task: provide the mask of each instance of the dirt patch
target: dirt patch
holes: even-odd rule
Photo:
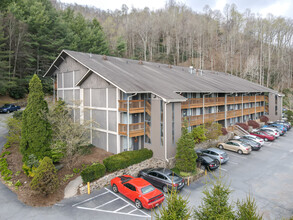
[[[19,106],[24,107],[25,104],[26,106],[26,102],[27,98],[19,99],[14,99],[8,96],[4,96],[0,95],[0,106],[2,106],[7,103],[12,104],[12,103],[17,105],[21,105]]]
[[[73,169],[69,169],[66,164],[58,171],[57,175],[60,182],[60,186],[58,190],[54,193],[47,196],[43,196],[38,194],[31,190],[29,185],[32,178],[25,175],[22,169],[22,156],[19,150],[19,145],[12,145],[11,147],[6,150],[4,148],[3,151],[9,151],[12,153],[6,156],[8,164],[8,168],[13,172],[13,175],[10,183],[4,181],[0,178],[3,184],[7,185],[11,190],[17,194],[19,200],[24,203],[31,206],[51,206],[63,199],[64,195],[64,190],[67,184],[72,180],[80,174],[74,174]],[[103,150],[99,148],[92,148],[91,154],[85,155],[80,155],[74,164],[74,168],[81,169],[85,165],[89,165],[94,162],[98,162],[102,163],[103,159],[113,154]],[[18,188],[13,185],[19,180],[23,185]],[[73,176],[65,179],[65,175],[73,175]]]

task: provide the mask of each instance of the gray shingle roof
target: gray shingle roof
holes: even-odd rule
[[[50,75],[55,71],[57,66],[64,60],[59,56],[64,56],[68,55],[100,76],[127,93],[133,93],[152,92],[167,101],[182,101],[187,100],[182,96],[176,93],[179,92],[193,92],[197,93],[210,92],[216,93],[267,92],[277,93],[278,92],[268,88],[251,82],[238,77],[223,73],[202,70],[202,74],[191,74],[188,67],[170,66],[166,64],[147,62],[143,62],[143,64],[139,64],[140,61],[107,56],[107,60],[104,60],[102,55],[91,54],[66,50],[63,50],[48,70],[45,75]]]

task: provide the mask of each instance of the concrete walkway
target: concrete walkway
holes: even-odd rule
[[[64,198],[70,198],[76,196],[78,192],[78,188],[81,183],[82,185],[82,180],[81,176],[79,176],[70,182],[69,183],[66,187],[64,193]]]

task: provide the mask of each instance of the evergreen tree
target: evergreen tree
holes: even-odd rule
[[[176,156],[175,155],[176,163],[175,162],[176,166],[180,171],[188,172],[192,172],[196,171],[196,163],[197,155],[194,149],[194,140],[191,133],[187,133],[189,132],[183,130],[183,134],[182,135],[179,139],[177,143]]]
[[[211,188],[212,189],[205,188],[203,192],[204,195],[202,204],[194,211],[194,219],[197,220],[234,220],[235,218],[233,210],[233,208],[228,202],[231,191],[228,186],[226,186],[222,183],[220,178],[211,184],[213,184]]]
[[[115,55],[119,57],[123,57],[125,56],[125,52],[126,52],[127,45],[124,39],[122,38],[124,37],[119,37],[116,44],[116,48]]]
[[[188,205],[189,202],[187,198],[183,198],[177,191],[173,189],[168,195],[167,199],[166,200],[166,205],[162,205],[162,207],[159,211],[159,213],[155,213],[156,219],[163,220],[187,220],[191,218],[191,211]]]
[[[248,195],[245,200],[240,201],[238,200],[236,204],[238,209],[236,219],[241,220],[248,220],[246,219],[253,220],[262,220],[263,218],[261,214],[260,216],[257,212],[257,208],[256,204],[255,199]]]
[[[35,176],[33,178],[30,184],[31,189],[35,190],[36,191],[41,194],[46,195],[53,193],[56,191],[59,185],[59,181],[56,173],[56,169],[52,161],[49,157],[44,157],[41,161],[39,166],[36,170]]]
[[[7,60],[8,60],[8,52],[6,48],[6,43],[7,37],[5,37],[4,28],[4,23],[3,16],[0,12],[0,94],[5,95],[6,92],[7,82],[4,81],[7,80],[8,71],[9,67]]]
[[[23,161],[26,162],[29,155],[34,154],[39,160],[46,156],[50,156],[50,151],[51,133],[52,133],[50,125],[43,114],[48,112],[48,108],[47,103],[44,99],[44,96],[41,82],[37,75],[34,75],[31,80],[29,84],[29,90],[28,103],[26,108],[23,113],[22,121],[21,138],[21,142],[20,146],[21,152],[23,156]]]

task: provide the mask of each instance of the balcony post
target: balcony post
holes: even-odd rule
[[[242,123],[244,123],[244,114],[243,110],[244,106],[243,99],[243,92],[242,94]]]
[[[202,124],[204,124],[205,116],[205,94],[203,94],[203,120]]]
[[[127,97],[127,149],[129,152],[130,148],[130,140],[129,129],[130,119],[129,108],[130,110],[129,105],[129,98],[134,96],[138,94],[136,93],[134,94],[133,94]]]
[[[256,92],[255,94],[255,116],[254,120],[256,120],[256,113],[257,115],[256,108]]]
[[[227,129],[227,94],[225,94],[225,126]]]

